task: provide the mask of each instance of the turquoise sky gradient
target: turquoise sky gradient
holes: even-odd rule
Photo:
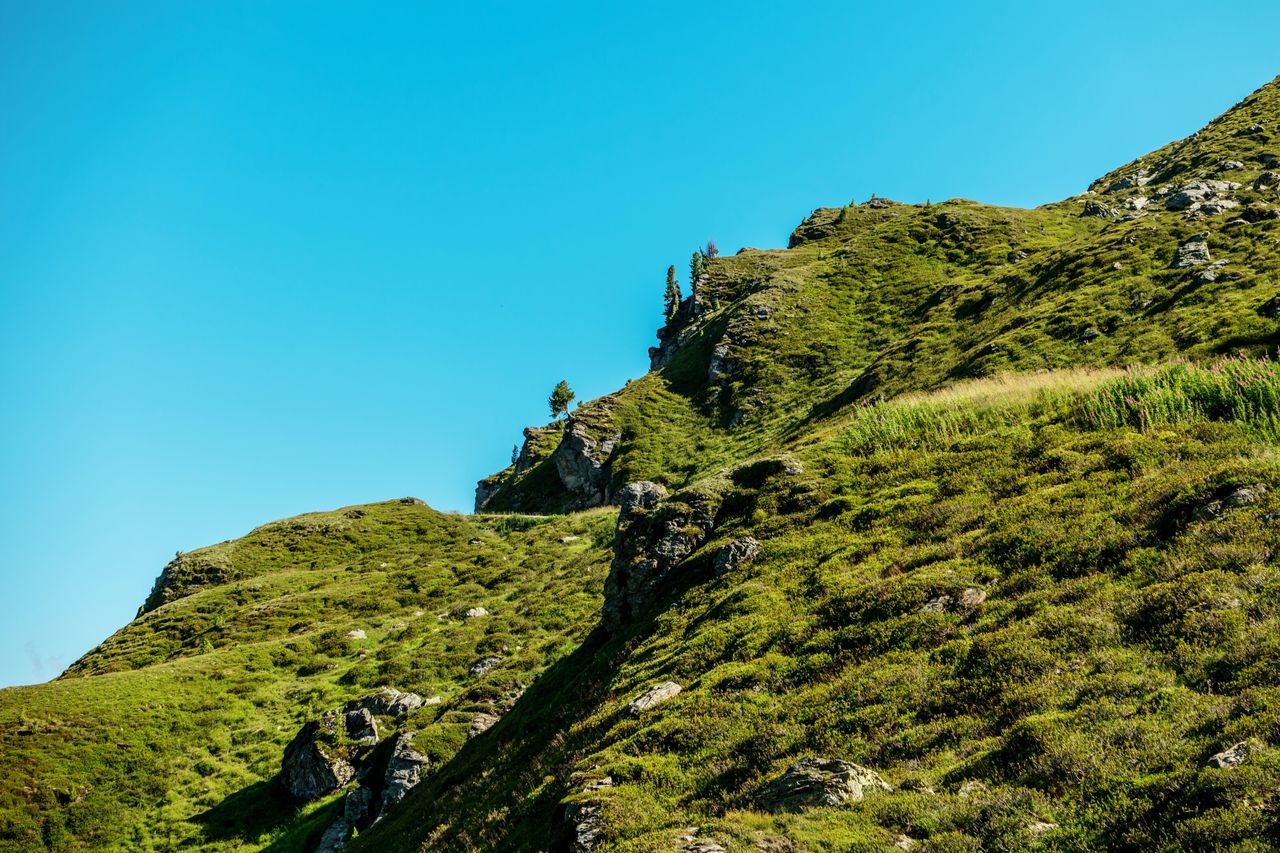
[[[0,2],[0,542],[0,685],[45,680],[130,619],[171,554],[242,534],[261,522],[297,513],[413,494],[444,510],[470,510],[475,479],[504,466],[524,424],[546,422],[545,396],[564,377],[586,398],[605,393],[644,371],[660,312],[665,269],[711,237],[728,253],[743,245],[777,247],[810,209],[877,194],[911,202],[960,196],[1027,207],[1075,194],[1107,169],[1190,132],[1280,72],[1266,35],[1280,32],[1280,5],[1270,2],[1055,3],[777,4],[379,4],[304,2]]]

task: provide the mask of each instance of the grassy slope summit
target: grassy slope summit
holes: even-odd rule
[[[446,516],[406,499],[265,524],[242,539],[175,557],[135,620],[49,684],[0,692],[0,850],[312,849],[343,807],[342,792],[298,806],[276,779],[284,747],[305,720],[383,685],[441,698],[403,721],[430,764],[421,784],[347,849],[368,850],[1261,850],[1280,847],[1280,570],[1279,368],[1264,355],[1280,341],[1280,82],[1271,83],[1201,131],[1101,178],[1086,195],[1030,211],[960,201],[911,206],[883,201],[813,212],[794,232],[789,249],[716,258],[666,331],[656,369],[558,424],[530,430],[519,462],[481,483],[484,510],[562,514]],[[856,802],[771,813],[760,800],[772,780],[805,755],[845,760],[875,770],[890,787]],[[640,553],[626,537],[648,523],[685,544],[651,600],[614,631],[599,623],[606,574]],[[624,486],[645,479],[666,487],[666,499],[631,511],[615,537],[616,501]],[[625,705],[658,682],[682,686],[675,698],[635,714]],[[758,542],[755,558],[725,562],[727,544]],[[1242,762],[1210,767],[1212,757],[1238,744]],[[467,737],[480,714],[502,717],[482,735]]]

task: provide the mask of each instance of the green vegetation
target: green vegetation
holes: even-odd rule
[[[683,297],[677,280],[675,266],[668,266],[664,296],[664,317],[668,321],[674,318],[678,310]]]
[[[1098,180],[1089,195],[1026,211],[959,200],[912,206],[883,199],[814,212],[794,231],[787,251],[694,252],[688,300],[668,270],[667,318],[652,372],[526,436],[510,467],[481,482],[484,515],[442,515],[411,499],[298,516],[174,558],[135,619],[51,683],[0,692],[0,851],[311,849],[343,807],[340,794],[304,806],[291,802],[276,778],[284,746],[306,720],[383,685],[442,698],[403,721],[432,766],[409,797],[347,847],[358,851],[565,849],[569,814],[597,813],[601,851],[675,851],[695,835],[733,851],[1262,851],[1280,847],[1280,364],[1269,358],[1280,341],[1280,180],[1271,126],[1280,120],[1280,81],[1263,88],[1202,131]],[[672,564],[653,605],[612,635],[599,624],[605,578],[615,553],[615,509],[568,512],[598,470],[613,500],[626,484],[649,479],[673,493],[656,511]],[[871,767],[893,787],[854,802],[777,814],[762,810],[756,794],[795,760],[812,754]],[[1213,207],[1166,206],[1190,181],[1231,180]],[[684,688],[675,698],[634,715],[626,703],[665,680]],[[548,402],[557,420],[575,396],[562,381]],[[751,541],[753,557],[726,563],[723,548]],[[468,737],[478,713],[502,717],[482,735]],[[1215,767],[1210,758],[1238,744],[1239,763]]]

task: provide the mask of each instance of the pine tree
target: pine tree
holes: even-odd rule
[[[555,387],[548,399],[548,403],[553,419],[567,412],[568,406],[576,396],[565,380],[561,380]]]
[[[678,310],[682,297],[680,287],[676,277],[675,265],[670,265],[667,271],[667,278],[664,299],[665,316],[667,320],[672,319]]]
[[[719,253],[717,243],[713,240],[708,240],[706,245],[705,254],[706,257],[712,259],[717,258]]]
[[[511,464],[514,465],[518,462],[519,456],[519,449],[518,445],[513,445],[511,455]]]

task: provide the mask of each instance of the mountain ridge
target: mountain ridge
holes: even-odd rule
[[[1197,132],[1099,177],[1084,194],[1029,210],[958,200],[913,206],[882,199],[810,213],[781,248],[702,258],[697,284],[659,335],[650,373],[546,426],[529,428],[513,466],[480,482],[476,515],[442,514],[411,497],[295,516],[170,561],[135,619],[48,684],[0,691],[0,850],[700,850],[1268,850],[1280,841],[1273,793],[1280,778],[1280,686],[1274,677],[1280,622],[1280,462],[1280,369],[1268,354],[1280,341],[1280,183],[1272,125],[1280,121],[1279,77]]]

